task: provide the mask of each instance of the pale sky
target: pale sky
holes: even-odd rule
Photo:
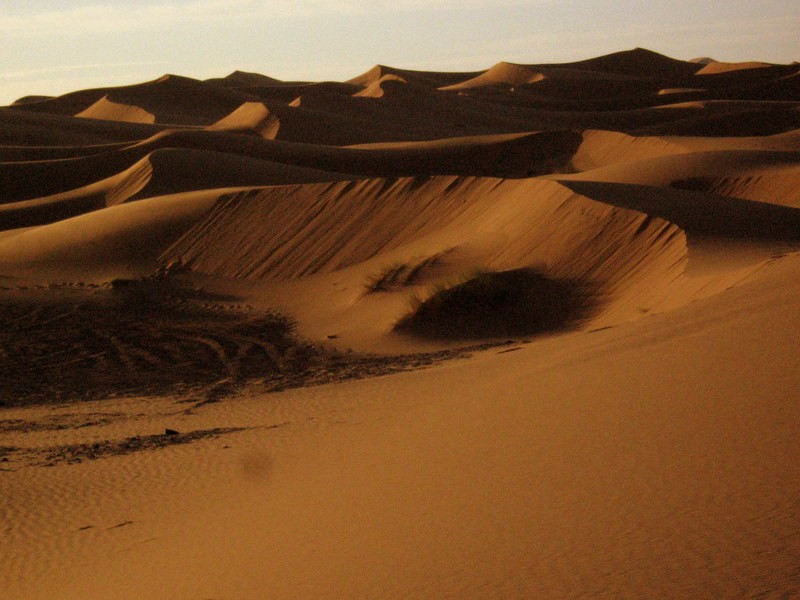
[[[521,63],[564,62],[642,46],[682,60],[706,55],[724,61],[758,60],[783,63],[800,60],[800,2],[796,0],[659,0],[643,1],[621,0],[285,0],[0,0],[0,106],[28,94],[55,95],[78,89],[143,82],[169,72],[199,78],[223,76],[238,68],[288,80],[346,80],[379,63],[408,69],[462,71],[484,70],[502,60]]]

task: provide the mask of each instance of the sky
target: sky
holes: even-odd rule
[[[481,71],[500,61],[530,64],[578,60],[641,46],[682,60],[705,56],[726,61],[757,60],[782,64],[800,60],[800,3],[796,0],[648,0],[368,0],[0,0],[0,106],[26,95],[56,95],[80,89],[137,83],[171,73],[202,79],[223,76],[237,69],[262,73],[282,80],[347,80],[378,64],[418,70]]]

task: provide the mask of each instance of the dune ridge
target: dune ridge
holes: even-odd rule
[[[77,117],[115,121],[151,124],[154,124],[156,119],[155,115],[139,107],[132,105],[121,104],[110,101],[106,95],[95,103],[85,110],[75,115]]]

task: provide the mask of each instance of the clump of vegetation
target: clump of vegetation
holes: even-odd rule
[[[365,285],[366,293],[389,291],[411,285],[417,282],[424,270],[433,266],[440,260],[438,255],[414,262],[404,263],[397,262],[389,264],[378,272],[369,277]]]
[[[558,280],[546,277],[532,269],[518,269],[501,272],[479,272],[462,283],[447,287],[441,287],[425,300],[415,296],[411,300],[411,312],[397,323],[396,329],[414,334],[443,339],[482,339],[504,337],[518,337],[565,330],[589,316],[597,304],[597,296],[586,283],[570,280]]]
[[[398,286],[409,266],[402,263],[393,263],[383,268],[380,271],[369,276],[365,285],[366,292],[370,293],[386,291]]]

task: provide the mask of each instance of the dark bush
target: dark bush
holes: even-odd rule
[[[598,300],[587,284],[570,280],[555,280],[544,276],[532,269],[519,269],[510,271],[481,273],[465,282],[434,293],[431,297],[415,306],[413,312],[401,320],[396,326],[398,330],[435,338],[470,339],[525,336],[567,329],[590,315]]]

